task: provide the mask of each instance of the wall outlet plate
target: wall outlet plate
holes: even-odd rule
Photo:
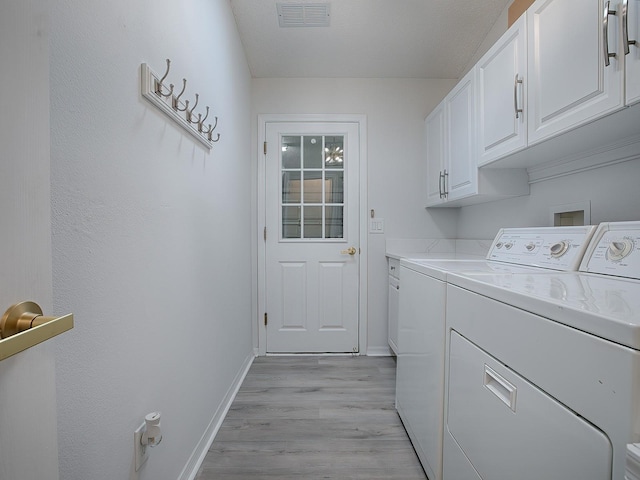
[[[134,447],[135,467],[135,471],[138,471],[148,458],[148,449],[146,445],[142,445],[141,442],[142,435],[145,430],[145,424],[144,422],[134,431]]]

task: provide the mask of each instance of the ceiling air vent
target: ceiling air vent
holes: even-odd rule
[[[330,3],[307,3],[303,4],[297,3],[277,3],[277,9],[280,27],[328,27],[330,16]]]

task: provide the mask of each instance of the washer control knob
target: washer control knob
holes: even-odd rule
[[[501,249],[503,246],[504,245],[503,242],[499,242],[495,244],[496,248]]]
[[[513,243],[509,242],[504,245],[507,250],[511,249],[513,247]]]
[[[569,247],[569,242],[563,240],[551,245],[550,250],[551,257],[555,258],[559,258],[560,257],[566,253]]]
[[[534,243],[530,243],[525,246],[525,247],[527,251],[532,251],[534,250],[536,245]]]
[[[628,238],[623,238],[623,239],[612,241],[609,245],[607,252],[607,258],[612,261],[620,260],[627,256],[632,251],[633,247],[633,241]]]

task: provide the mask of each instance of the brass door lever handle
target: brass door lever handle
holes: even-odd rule
[[[355,247],[349,247],[349,248],[340,252],[342,254],[348,254],[354,256],[357,251]]]
[[[73,328],[73,313],[59,317],[44,316],[42,310],[38,304],[28,301],[15,304],[8,308],[0,320],[0,360],[26,349],[63,332]]]

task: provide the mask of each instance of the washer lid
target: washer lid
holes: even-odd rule
[[[640,351],[640,281],[597,275],[564,272],[550,273],[544,274],[514,274],[488,275],[459,273],[448,275],[447,282],[577,329],[635,349]]]
[[[430,276],[446,282],[448,273],[492,274],[507,273],[523,273],[527,272],[536,273],[549,273],[546,269],[482,260],[431,259],[402,259],[400,263],[401,265],[426,275]]]

